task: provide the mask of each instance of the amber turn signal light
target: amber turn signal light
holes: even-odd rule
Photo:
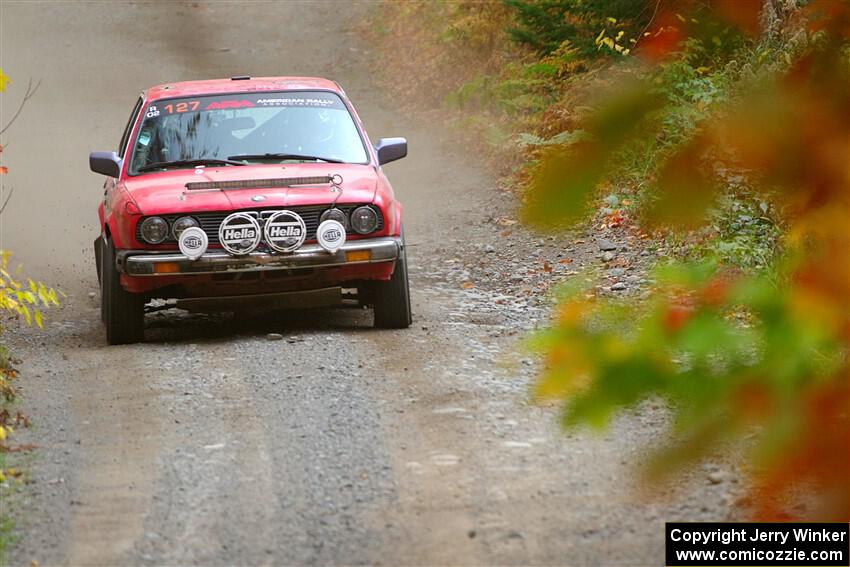
[[[352,251],[346,251],[346,262],[360,262],[369,261],[371,258],[371,250],[356,250]]]
[[[180,271],[178,263],[174,262],[167,262],[163,263],[158,263],[154,265],[154,272],[159,274],[166,273],[177,273]]]

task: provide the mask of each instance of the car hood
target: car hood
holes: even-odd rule
[[[331,203],[338,198],[337,203],[368,203],[373,201],[377,187],[377,174],[371,166],[348,164],[304,164],[228,166],[173,170],[126,178],[125,187],[144,215],[166,214],[276,207],[285,207]],[[325,176],[338,174],[342,179],[342,194],[332,189],[330,184],[322,184],[281,188],[220,189],[186,190],[186,183],[211,182],[254,183],[258,180],[303,177]]]

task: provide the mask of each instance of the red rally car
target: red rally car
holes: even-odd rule
[[[107,177],[99,210],[101,233],[95,242],[95,255],[101,290],[101,312],[110,345],[143,340],[145,305],[152,299],[176,300],[165,305],[196,311],[231,310],[240,307],[277,308],[331,306],[355,299],[362,305],[373,307],[375,327],[408,328],[411,316],[401,207],[381,166],[408,154],[405,138],[385,138],[372,145],[351,103],[337,82],[316,78],[276,77],[268,78],[234,77],[228,80],[191,81],[156,86],[140,94],[116,152],[95,152],[90,155],[90,169]]]

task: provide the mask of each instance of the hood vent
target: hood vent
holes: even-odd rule
[[[335,176],[313,176],[311,177],[302,177],[280,178],[248,180],[219,181],[207,182],[190,182],[185,184],[186,190],[213,190],[275,188],[285,188],[300,185],[332,184]]]

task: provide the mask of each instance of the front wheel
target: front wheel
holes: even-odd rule
[[[412,322],[408,277],[406,252],[403,237],[399,257],[396,261],[395,268],[390,280],[385,282],[376,282],[373,289],[374,299],[374,326],[380,328],[408,328]]]
[[[102,239],[101,244],[100,278],[101,290],[101,315],[106,327],[107,342],[111,345],[134,343],[142,341],[144,336],[144,301],[140,295],[131,293],[124,290],[120,283],[120,275],[117,270],[115,262],[115,250],[110,240]]]

